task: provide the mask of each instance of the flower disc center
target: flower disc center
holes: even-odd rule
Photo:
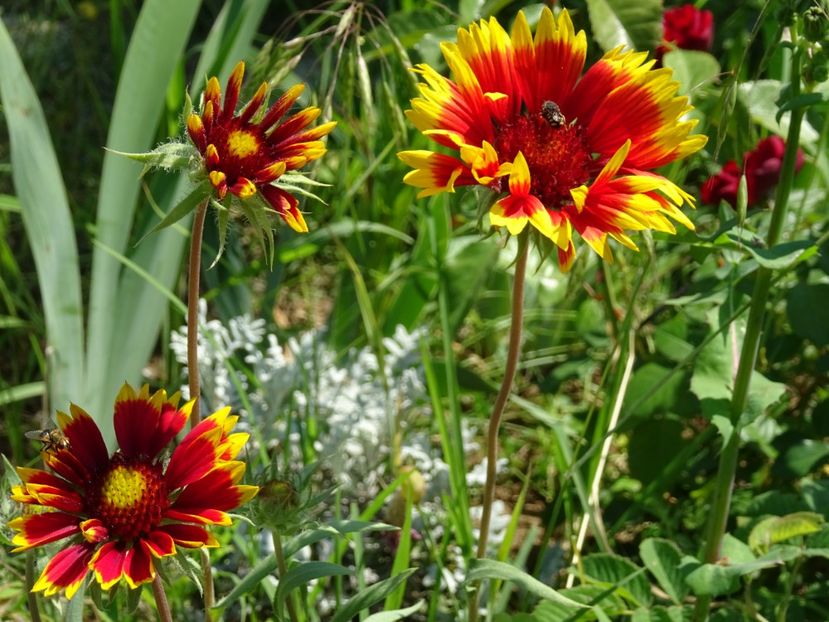
[[[514,160],[519,151],[524,155],[530,171],[531,181],[531,193],[542,201],[547,208],[556,209],[571,201],[570,190],[588,181],[594,168],[594,162],[579,125],[566,123],[557,108],[550,107],[531,115],[523,115],[500,127],[494,141],[494,146],[501,160]]]
[[[111,536],[122,539],[131,539],[150,532],[159,524],[169,502],[165,485],[160,466],[140,461],[127,461],[119,454],[115,454],[110,471],[103,476],[96,494],[92,495],[97,514],[110,532]]]
[[[241,159],[253,154],[257,153],[260,147],[259,141],[256,135],[249,131],[238,129],[230,132],[227,138],[227,150],[231,155]]]

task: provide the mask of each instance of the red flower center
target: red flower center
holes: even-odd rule
[[[570,125],[559,115],[557,106],[547,104],[546,109],[531,115],[522,115],[498,129],[493,145],[502,161],[513,161],[519,151],[524,155],[530,171],[531,181],[531,193],[542,201],[547,208],[558,209],[564,204],[572,202],[570,190],[588,182],[594,167],[594,161],[586,144],[581,127],[577,124]],[[501,184],[506,184],[506,177]]]
[[[113,458],[110,468],[103,476],[96,491],[92,492],[91,499],[93,510],[92,514],[100,518],[113,538],[128,540],[147,534],[160,524],[163,513],[169,503],[167,492],[160,465],[137,461],[129,461],[118,452]]]
[[[251,125],[240,125],[236,122],[231,122],[228,127],[221,125],[214,127],[210,139],[216,148],[219,156],[219,166],[208,166],[208,170],[219,170],[225,174],[228,186],[233,186],[240,176],[251,179],[262,169],[271,163],[270,156],[266,147],[266,139],[256,127]]]

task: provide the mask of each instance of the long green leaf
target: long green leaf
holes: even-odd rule
[[[147,0],[143,5],[130,41],[116,92],[107,142],[109,149],[130,152],[143,152],[151,148],[164,104],[167,86],[176,68],[176,61],[183,52],[200,5],[200,0]],[[108,411],[107,406],[124,379],[113,380],[108,372],[112,359],[112,344],[115,326],[120,262],[98,246],[94,251],[88,324],[87,367],[84,404],[95,417]],[[118,253],[124,254],[129,238],[139,190],[141,164],[108,152],[104,157],[97,214],[96,233],[102,243]],[[107,438],[113,438],[111,417],[105,417],[98,422]],[[152,342],[152,335],[141,335]]]
[[[395,610],[379,612],[366,618],[364,622],[395,622],[407,617],[412,614],[418,612],[422,607],[424,601],[420,601],[409,607]]]
[[[542,598],[577,608],[585,608],[586,606],[571,599],[561,594],[549,586],[516,567],[506,563],[488,559],[473,559],[470,564],[470,568],[467,575],[466,582],[468,583],[485,579],[501,579],[515,582],[530,592]]]
[[[330,622],[349,622],[354,617],[386,597],[393,592],[409,578],[416,570],[412,568],[389,578],[372,585],[366,588],[351,598],[338,608],[336,613]]]
[[[78,258],[73,226],[65,189],[51,139],[41,105],[4,24],[0,20],[0,91],[10,139],[13,178],[25,229],[34,257],[44,310],[49,348],[49,393],[52,406],[65,408],[71,400],[77,401],[84,368],[83,339],[83,315]]]
[[[44,382],[35,382],[18,385],[6,389],[0,390],[0,406],[5,406],[14,402],[41,396],[46,392],[46,386]]]
[[[280,581],[276,592],[274,608],[278,615],[286,598],[291,590],[306,584],[315,579],[333,576],[343,576],[353,574],[351,570],[338,564],[320,561],[309,561],[293,566]]]

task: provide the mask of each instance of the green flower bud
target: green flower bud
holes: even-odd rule
[[[829,17],[821,7],[816,6],[812,6],[807,9],[803,15],[803,30],[805,38],[812,42],[821,42],[824,38],[829,30]]]

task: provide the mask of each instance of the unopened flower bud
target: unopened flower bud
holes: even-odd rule
[[[816,6],[812,6],[807,9],[803,15],[803,30],[805,38],[810,41],[815,43],[823,41],[824,38],[829,30],[829,18],[823,8]]]

